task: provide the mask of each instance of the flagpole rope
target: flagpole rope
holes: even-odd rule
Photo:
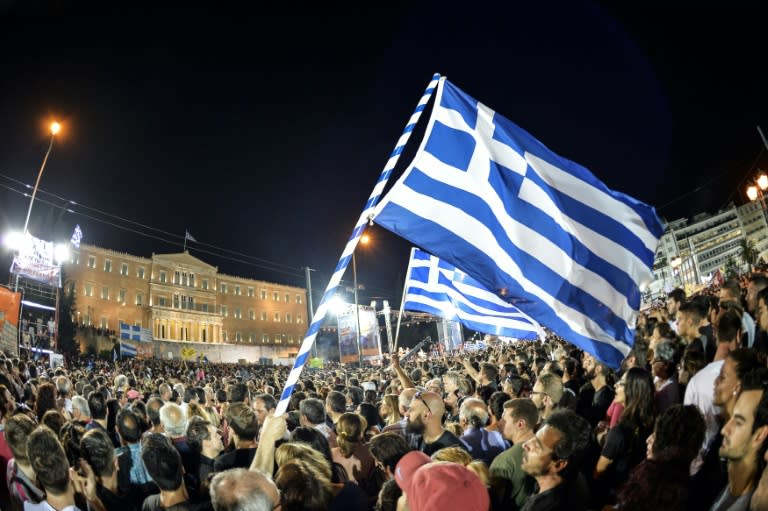
[[[378,179],[369,198],[366,202],[363,210],[340,257],[339,261],[330,279],[307,332],[287,380],[275,412],[276,417],[281,415],[286,411],[292,393],[309,358],[309,354],[321,325],[325,318],[330,300],[334,295],[344,273],[372,212],[379,200],[389,178],[420,117],[437,86],[440,76],[436,73],[432,78],[407,124]]]

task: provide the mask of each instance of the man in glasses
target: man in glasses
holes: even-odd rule
[[[417,448],[429,456],[440,449],[455,446],[468,450],[467,446],[456,436],[443,428],[442,420],[445,413],[445,407],[441,396],[433,392],[417,392],[412,399],[406,415],[407,421],[406,432],[415,434],[420,436]]]

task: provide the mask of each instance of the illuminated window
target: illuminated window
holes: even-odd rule
[[[286,313],[285,317],[285,321],[288,323],[292,322],[291,321],[291,315],[290,313]]]
[[[128,264],[124,263],[121,264],[120,275],[125,276],[129,275],[128,274]]]
[[[267,313],[266,311],[262,311],[260,316],[262,321],[266,321],[267,319]]]
[[[137,278],[143,280],[145,277],[145,268],[143,267],[138,267],[137,270]]]
[[[93,295],[93,286],[90,284],[85,284],[84,287],[84,295],[88,297],[92,297]]]
[[[240,308],[235,308],[234,311],[234,318],[237,319],[241,319],[242,317]]]
[[[249,297],[253,297],[255,296],[254,289],[255,288],[249,287],[247,289],[247,296]]]
[[[167,281],[167,273],[164,271],[160,271],[159,274],[159,281],[162,283],[166,283]]]
[[[237,296],[241,296],[241,287],[238,285],[236,285],[235,288],[235,295]]]
[[[303,300],[302,301],[302,296],[299,294],[297,294],[296,297],[296,302],[297,304],[301,304]]]
[[[267,298],[267,291],[262,289],[261,291],[260,289],[260,296],[262,300],[266,300]]]
[[[104,267],[104,271],[107,272],[111,272],[112,270],[112,262],[109,260],[105,260]]]
[[[101,298],[104,300],[109,300],[109,287],[104,286],[103,288],[102,286]]]
[[[227,294],[228,290],[227,284],[222,282],[220,285],[220,289],[222,294]]]
[[[279,312],[275,312],[273,317],[273,321],[275,322],[279,322],[281,321],[280,317],[280,313]]]
[[[202,282],[202,289],[204,290],[208,290],[209,288],[209,282],[207,279],[203,279]]]
[[[125,289],[121,289],[119,290],[118,303],[123,304],[127,303],[126,302],[126,291]]]
[[[280,297],[278,292],[273,292],[273,300],[275,301],[279,301],[280,299]]]
[[[96,265],[96,261],[95,256],[88,256],[88,268],[95,269]]]
[[[143,294],[141,293],[137,293],[136,296],[135,303],[138,307],[139,306],[143,305]]]
[[[249,320],[255,320],[256,318],[255,312],[253,309],[249,309]]]

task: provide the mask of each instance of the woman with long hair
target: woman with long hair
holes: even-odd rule
[[[366,421],[368,426],[364,436],[366,441],[369,441],[372,437],[381,432],[381,426],[383,422],[375,405],[363,402],[358,405],[357,411],[358,415],[362,416]]]
[[[640,511],[644,510],[671,511],[690,509],[689,491],[691,487],[690,476],[690,466],[692,461],[698,454],[704,439],[706,424],[698,408],[693,405],[674,405],[658,416],[653,434],[648,438],[647,459],[639,464],[631,473],[626,483],[621,487],[617,497],[617,508],[623,511]]]
[[[332,449],[333,461],[343,466],[352,482],[357,483],[367,494],[370,498],[375,499],[379,491],[384,478],[380,470],[377,466],[368,446],[365,442],[364,435],[367,428],[366,419],[354,413],[344,413],[340,417],[336,425],[338,447]]]
[[[616,385],[616,401],[624,405],[624,410],[617,425],[607,432],[604,445],[594,471],[594,478],[598,483],[596,489],[597,504],[612,503],[615,499],[615,492],[626,480],[631,470],[645,458],[645,440],[651,433],[655,418],[654,385],[650,375],[645,369],[633,367],[627,371]]]
[[[38,424],[42,422],[42,418],[46,411],[51,410],[56,410],[56,387],[51,383],[42,383],[37,389],[37,397],[35,403],[35,413]]]
[[[386,426],[394,424],[402,420],[402,416],[399,410],[399,398],[397,394],[385,394],[379,405],[379,413],[383,420]]]

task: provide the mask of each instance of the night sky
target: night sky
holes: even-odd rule
[[[303,266],[314,268],[313,287],[320,294],[387,158],[432,74],[438,71],[471,95],[523,127],[555,151],[591,169],[607,185],[656,206],[659,215],[670,220],[744,201],[745,180],[768,162],[756,125],[768,130],[765,10],[626,10],[607,4],[573,0],[558,2],[364,2],[347,9],[288,2],[245,9],[221,2],[194,9],[190,3],[158,9],[155,3],[126,2],[70,8],[67,2],[0,2],[0,231],[22,227],[29,200],[9,190],[34,181],[49,141],[45,123],[54,117],[64,123],[42,178],[40,199],[54,203],[35,202],[30,230],[41,238],[67,240],[75,224],[81,224],[85,242],[142,256],[180,250],[185,228],[202,244],[190,243],[190,252],[227,273],[304,286]],[[361,300],[377,295],[398,302],[410,245],[377,227],[372,228],[373,245],[357,250],[358,278],[367,288]],[[6,281],[10,254],[0,251],[0,280]],[[77,201],[72,213],[59,210],[67,199]]]

